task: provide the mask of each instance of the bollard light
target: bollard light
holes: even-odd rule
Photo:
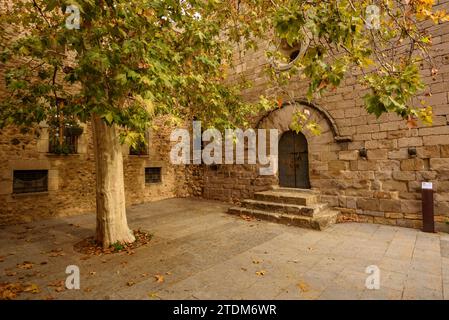
[[[422,182],[422,205],[423,227],[423,232],[433,233],[435,232],[434,225],[434,214],[433,183],[429,182]]]

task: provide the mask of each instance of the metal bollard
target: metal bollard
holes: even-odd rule
[[[433,193],[434,195],[433,187],[433,183],[429,182],[422,182],[422,204],[423,226],[423,232],[433,233],[435,232],[434,223],[434,204]]]

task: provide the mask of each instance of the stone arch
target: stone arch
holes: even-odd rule
[[[310,114],[310,119],[316,121],[321,128],[321,135],[313,135],[308,129],[301,133],[306,137],[308,145],[309,169],[310,184],[312,188],[316,188],[319,184],[319,180],[323,179],[323,175],[328,169],[328,161],[337,159],[338,152],[341,148],[338,142],[347,141],[351,140],[343,140],[338,134],[338,130],[331,118],[317,108],[311,106],[311,104],[299,103],[295,104],[286,104],[282,107],[272,111],[260,119],[256,127],[262,129],[278,129],[280,138],[286,132],[291,130],[291,126],[293,115],[297,110],[302,111],[308,110]]]
[[[262,124],[266,119],[266,118],[270,117],[272,113],[288,107],[293,105],[301,108],[306,109],[313,113],[321,115],[320,118],[324,119],[327,123],[330,129],[334,135],[335,142],[348,142],[352,141],[352,138],[348,136],[342,136],[336,122],[330,114],[326,109],[318,105],[319,104],[312,103],[304,99],[296,99],[295,104],[289,103],[284,103],[280,108],[273,110],[269,111],[259,119],[256,127],[260,129]]]

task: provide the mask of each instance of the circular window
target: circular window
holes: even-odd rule
[[[309,40],[304,40],[300,43],[296,43],[293,45],[289,45],[285,39],[277,39],[272,42],[268,50],[272,53],[270,60],[271,65],[278,71],[284,71],[288,70],[293,67],[296,61],[302,57],[306,51],[309,45]]]

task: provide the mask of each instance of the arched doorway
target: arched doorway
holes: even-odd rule
[[[305,136],[301,133],[297,133],[293,131],[286,131],[281,137],[279,144],[279,182],[281,187],[300,188],[306,189],[310,188],[308,152],[308,144]]]

